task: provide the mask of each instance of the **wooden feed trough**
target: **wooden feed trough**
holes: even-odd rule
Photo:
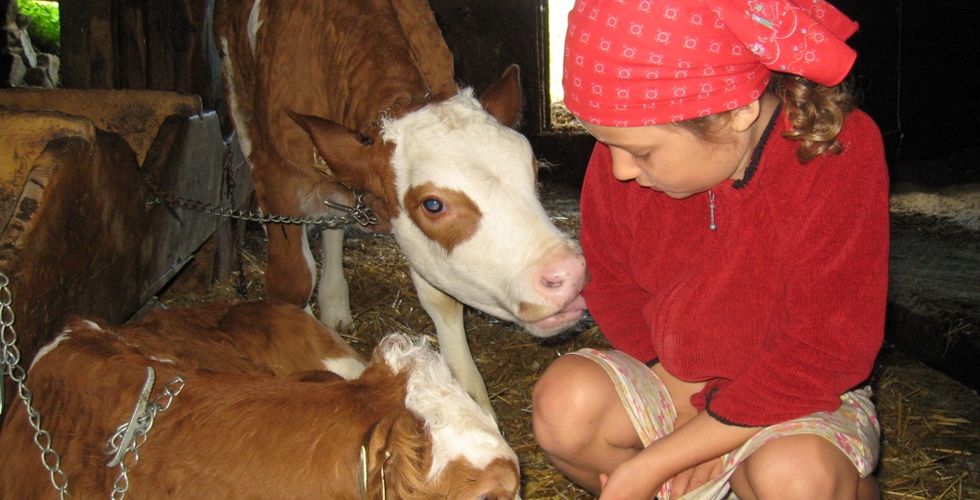
[[[236,143],[224,140],[215,112],[203,110],[199,97],[170,92],[95,90],[14,90],[0,90],[0,270],[10,278],[19,347],[25,364],[71,314],[99,316],[114,322],[124,322],[161,290],[222,226],[222,244],[208,245],[220,259],[228,263],[228,228],[219,217],[151,204],[154,194],[147,179],[165,192],[226,207],[247,204],[251,191],[250,177]]]

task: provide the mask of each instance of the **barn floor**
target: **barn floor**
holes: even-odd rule
[[[905,499],[957,499],[980,498],[980,471],[976,460],[980,449],[980,399],[975,391],[887,345],[880,356],[873,377],[883,434],[883,456],[877,473],[884,498]],[[551,468],[532,438],[530,423],[530,391],[540,374],[558,355],[587,346],[601,347],[606,345],[594,324],[585,323],[575,332],[546,340],[534,339],[514,326],[469,309],[466,314],[468,337],[477,363],[485,378],[504,434],[521,459],[524,499],[587,499],[593,496],[572,484]],[[381,336],[392,331],[412,332],[434,338],[434,329],[419,305],[408,276],[406,264],[391,237],[350,232],[343,261],[350,286],[355,325],[343,334],[355,348],[366,354]],[[237,301],[263,297],[263,232],[258,226],[248,225],[242,249],[242,267],[231,278],[201,293],[196,269],[192,264],[159,298],[167,307],[188,306],[210,301]],[[577,193],[561,186],[546,186],[542,197],[557,225],[574,235],[578,226]]]

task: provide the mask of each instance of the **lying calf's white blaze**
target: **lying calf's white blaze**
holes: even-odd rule
[[[464,459],[477,469],[482,469],[495,459],[503,459],[518,464],[517,455],[503,439],[492,416],[478,405],[455,380],[443,358],[428,346],[428,341],[423,337],[413,338],[400,334],[392,334],[382,339],[378,348],[385,362],[396,375],[408,369],[405,405],[414,414],[421,419],[432,438],[432,464],[427,476],[430,480],[436,477],[454,460]]]
[[[554,226],[537,198],[533,151],[525,137],[502,124],[485,112],[469,88],[457,95],[383,124],[382,139],[395,145],[391,158],[397,196],[402,209],[392,221],[392,231],[414,270],[434,287],[466,304],[503,319],[519,323],[532,333],[543,336],[557,333],[580,319],[583,308],[576,299],[586,279],[585,264],[577,245]]]
[[[29,372],[38,361],[57,347],[62,342],[68,339],[71,332],[71,329],[66,328],[51,341],[39,349],[35,355],[28,370]],[[97,324],[86,320],[86,325],[96,330],[100,330]]]

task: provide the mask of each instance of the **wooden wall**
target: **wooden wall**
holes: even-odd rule
[[[220,70],[211,41],[211,15],[214,0],[85,0],[60,2],[62,29],[62,81],[65,88],[141,89],[172,90],[199,95],[206,107],[214,107],[219,95]]]

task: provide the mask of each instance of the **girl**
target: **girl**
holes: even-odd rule
[[[879,429],[866,381],[882,342],[888,267],[888,183],[880,132],[869,117],[855,108],[843,81],[857,56],[844,42],[858,26],[823,0],[578,0],[569,15],[564,78],[566,105],[598,141],[588,166],[582,193],[582,246],[593,277],[584,294],[590,311],[615,351],[584,350],[555,360],[535,386],[533,422],[536,438],[555,466],[569,478],[606,499],[724,498],[730,487],[739,498],[874,498],[879,494],[872,474],[878,455]]]

